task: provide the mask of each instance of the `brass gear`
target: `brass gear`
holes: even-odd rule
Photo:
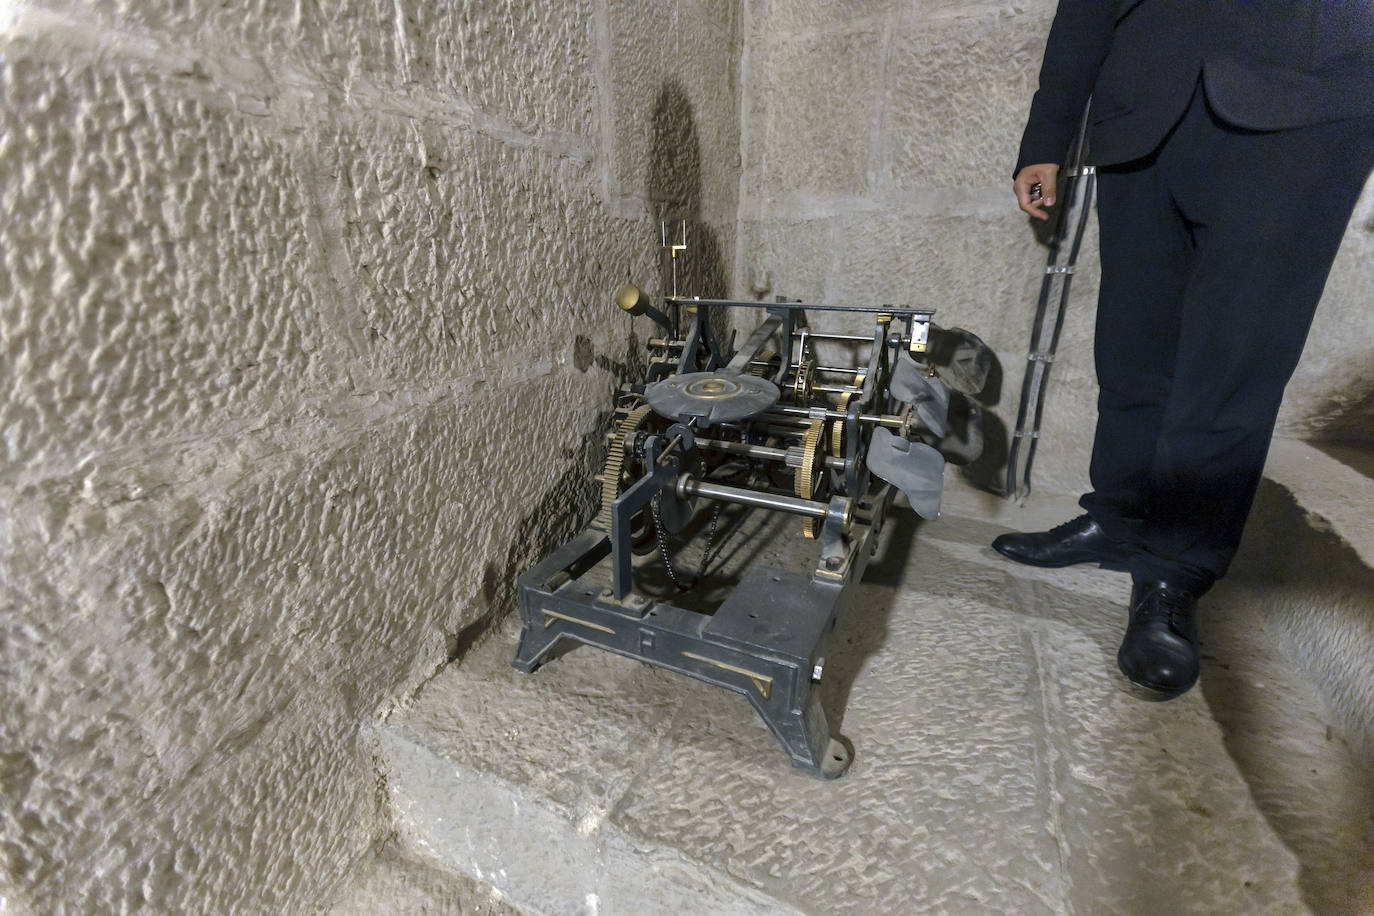
[[[802,447],[802,462],[795,472],[794,483],[794,490],[797,496],[806,499],[814,499],[819,490],[825,473],[823,443],[825,428],[825,420],[815,420],[809,426],[804,436]],[[803,532],[808,539],[818,538],[822,525],[822,520],[808,517],[803,520]]]
[[[837,457],[844,457],[843,443],[845,424],[845,419],[836,419],[831,421],[830,440],[830,452]],[[849,403],[856,392],[844,392],[839,397],[836,409],[840,412],[846,412]],[[861,372],[855,375],[852,387],[861,388],[867,373]]]
[[[611,438],[608,455],[601,475],[597,478],[601,484],[602,490],[600,510],[592,526],[609,533],[611,529],[612,513],[612,503],[620,493],[626,457],[626,442],[633,437],[645,420],[653,411],[647,403],[631,411],[620,423]]]
[[[793,388],[795,403],[799,405],[805,404],[809,399],[811,392],[813,381],[814,364],[809,360],[804,360],[798,366]]]
[[[756,365],[749,368],[749,374],[761,378],[765,378],[769,371],[769,367],[765,365]],[[757,361],[767,363],[778,356],[773,350],[764,350],[758,354]]]

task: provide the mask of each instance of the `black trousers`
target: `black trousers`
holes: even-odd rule
[[[1374,119],[1346,120],[1271,133],[1232,128],[1212,112],[1200,87],[1187,112],[1155,152],[1143,159],[1098,170],[1100,240],[1102,271],[1095,346],[1100,411],[1091,464],[1092,490],[1080,502],[1106,531],[1135,548],[1131,571],[1139,581],[1165,579],[1203,592],[1224,574],[1236,550],[1261,474],[1285,386],[1299,360],[1318,301],[1359,193],[1374,164]]]

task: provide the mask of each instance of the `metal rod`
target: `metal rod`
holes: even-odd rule
[[[794,332],[794,338],[800,338],[804,336],[808,339],[852,342],[859,343],[873,343],[874,339],[873,335],[861,335],[815,332],[808,330]],[[892,333],[884,342],[888,345],[899,345],[904,346],[909,343],[909,338]]]
[[[695,444],[699,447],[766,460],[779,461],[786,461],[789,450],[723,440],[697,439]],[[845,459],[826,455],[825,462],[827,467],[841,469],[845,468]]]
[[[677,481],[677,492],[680,498],[694,496],[755,507],[824,519],[827,513],[827,504],[791,496],[762,492],[701,481],[683,474]]]
[[[776,405],[763,415],[771,419],[767,414],[782,414],[789,418],[830,419],[843,419],[847,418],[847,413],[841,411],[826,409],[823,414],[817,409]],[[903,421],[901,417],[890,415],[881,415],[859,414],[858,421],[865,423],[874,423],[887,427],[900,427]]]
[[[662,454],[659,455],[656,462],[658,464],[663,464],[672,452],[682,441],[683,437],[683,433],[678,433],[667,445],[664,449]]]
[[[852,377],[858,374],[866,372],[866,367],[862,366],[852,367],[825,367],[817,366],[812,369],[813,373],[822,374],[830,374],[847,375]],[[774,361],[768,361],[755,359],[751,361],[750,366],[765,368],[772,365]]]

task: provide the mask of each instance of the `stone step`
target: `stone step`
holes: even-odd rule
[[[575,648],[528,677],[509,668],[517,630],[508,625],[441,673],[378,733],[403,842],[408,849],[498,890],[504,902],[524,912],[549,914],[1018,912],[1033,913],[1336,912],[1361,905],[1374,890],[1368,871],[1371,782],[1311,683],[1283,650],[1271,620],[1250,614],[1241,591],[1209,597],[1203,628],[1205,664],[1201,687],[1170,704],[1143,703],[1126,691],[1114,665],[1129,577],[1096,569],[1032,570],[1008,564],[985,546],[1005,527],[1035,528],[1073,515],[1073,501],[1038,495],[1031,509],[1004,508],[996,522],[985,521],[976,494],[952,492],[940,522],[901,518],[839,630],[826,670],[826,707],[856,751],[845,777],[825,783],[797,773],[743,697],[593,649]],[[815,545],[791,537],[791,549],[810,551]]]
[[[320,911],[328,916],[506,916],[520,916],[521,911],[510,905],[496,889],[450,868],[442,862],[403,848],[393,837],[362,864],[360,871],[339,897]]]

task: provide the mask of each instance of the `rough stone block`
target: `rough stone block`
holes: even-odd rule
[[[569,341],[577,333],[599,337],[618,320],[609,297],[626,276],[649,277],[657,260],[657,233],[643,220],[614,219],[592,191],[594,173],[586,163],[553,157],[535,148],[513,148],[472,132],[423,128],[413,137],[385,122],[376,130],[341,129],[322,144],[332,151],[324,168],[337,177],[330,193],[337,205],[349,285],[355,289],[359,312],[348,319],[361,328],[369,366],[382,388],[397,381],[430,384],[458,376],[498,380],[518,376],[543,359],[544,341]]]
[[[567,536],[591,512],[601,412],[610,379],[607,372],[567,370],[449,400],[371,427],[356,427],[347,443],[282,457],[217,493],[167,481],[149,497],[130,499],[128,477],[147,471],[110,467],[88,477],[80,500],[62,482],[5,499],[13,507],[3,552],[4,600],[19,624],[7,650],[3,735],[8,785],[3,812],[11,871],[35,904],[82,901],[99,910],[120,894],[142,894],[158,909],[193,907],[198,881],[221,880],[224,909],[238,899],[280,904],[328,883],[373,836],[378,814],[357,812],[357,724],[374,713],[397,684],[412,683],[443,660],[445,638],[482,616],[511,609],[514,576],[535,554]],[[200,857],[140,891],[142,870],[176,862],[185,844]],[[250,844],[258,822],[265,846],[228,855],[234,844]],[[307,819],[286,801],[297,797],[322,809]],[[545,411],[511,410],[512,403],[540,403]],[[103,871],[89,868],[97,841]],[[260,875],[284,877],[255,888]]]
[[[818,196],[859,195],[869,192],[873,177],[873,142],[881,95],[882,31],[867,29],[809,37],[776,36],[751,48],[750,86],[744,101],[745,121],[744,146],[752,193],[765,200],[801,190]]]
[[[380,912],[398,916],[524,916],[505,901],[504,895],[469,878],[449,872],[438,862],[400,850],[395,842],[388,842],[375,861],[365,867],[358,879],[347,887],[327,911],[330,916],[377,916]]]
[[[833,260],[843,248],[835,243],[833,235],[836,230],[834,220],[783,220],[762,219],[743,223],[742,263],[743,275],[737,279],[743,295],[753,299],[752,283],[765,281],[768,287],[762,297],[767,299],[775,295],[816,303],[837,302],[828,296],[828,281],[837,271]]]
[[[553,5],[489,0],[476,3],[440,4],[408,0],[395,6],[396,45],[404,49],[398,68],[410,84],[460,100],[485,116],[506,119],[519,129],[535,135],[550,130],[590,138],[597,125],[592,0],[571,0]],[[390,67],[384,75],[395,78]]]
[[[302,149],[262,130],[250,120],[208,103],[184,83],[141,73],[71,68],[36,58],[21,44],[5,52],[0,138],[5,209],[24,218],[8,220],[0,231],[0,329],[8,391],[0,410],[7,477],[50,466],[66,470],[95,448],[117,448],[200,434],[295,411],[300,398],[336,379],[320,294],[313,280],[317,267],[308,159]]]
[[[843,2],[818,2],[814,0],[745,0],[750,28],[746,39],[752,42],[768,39],[775,36],[794,36],[804,33],[840,32],[853,28],[857,24],[880,27],[900,6],[898,0],[847,0]]]
[[[1002,14],[932,21],[914,16],[892,36],[888,80],[886,157],[893,187],[903,190],[948,187],[1010,187],[1011,176],[1049,25],[1041,16]]]
[[[268,83],[275,76],[271,63],[289,61],[299,74],[334,79],[401,72],[405,43],[398,40],[397,4],[388,0],[345,0],[325,6],[300,0],[281,3],[257,2],[247,5],[227,5],[207,0],[29,0],[22,5],[59,14],[78,30],[93,26],[105,35],[121,35],[135,41],[162,43],[169,49],[186,50],[199,45],[204,51],[201,74],[223,67]]]
[[[612,0],[607,5],[614,114],[614,174],[619,194],[649,200],[653,219],[672,218],[707,219],[717,223],[733,220],[738,189],[739,122],[738,117],[738,55],[732,20],[723,15],[720,3],[650,4]]]
[[[515,573],[589,515],[614,385],[635,375],[650,326],[614,311],[608,296],[627,277],[661,291],[657,226],[644,183],[602,200],[617,137],[642,136],[643,124],[609,124],[640,85],[632,71],[617,85],[600,56],[604,3],[431,5],[373,0],[232,7],[203,3],[42,0],[6,10],[0,116],[0,198],[15,217],[0,232],[0,365],[7,382],[0,491],[0,606],[7,620],[0,699],[0,819],[8,902],[40,911],[300,911],[323,895],[385,828],[372,765],[357,728],[442,663],[463,629],[512,607]],[[733,261],[738,129],[733,4],[702,0],[678,7],[670,29],[620,37],[657,49],[658,81],[685,84],[699,101],[695,124],[712,156],[699,166],[700,275],[723,287]]]
[[[366,99],[382,93],[378,107],[393,107],[408,94],[428,95],[460,106],[482,120],[533,134],[556,133],[585,138],[594,130],[596,102],[591,0],[572,0],[557,4],[526,4],[486,0],[451,7],[409,0],[349,0],[325,5],[302,1],[227,5],[209,0],[151,0],[36,0],[26,5],[62,14],[79,30],[91,22],[130,41],[164,43],[174,55],[189,57],[200,76],[232,74],[261,90],[264,99],[302,88],[302,78],[315,81],[320,98],[337,98],[342,89]]]

